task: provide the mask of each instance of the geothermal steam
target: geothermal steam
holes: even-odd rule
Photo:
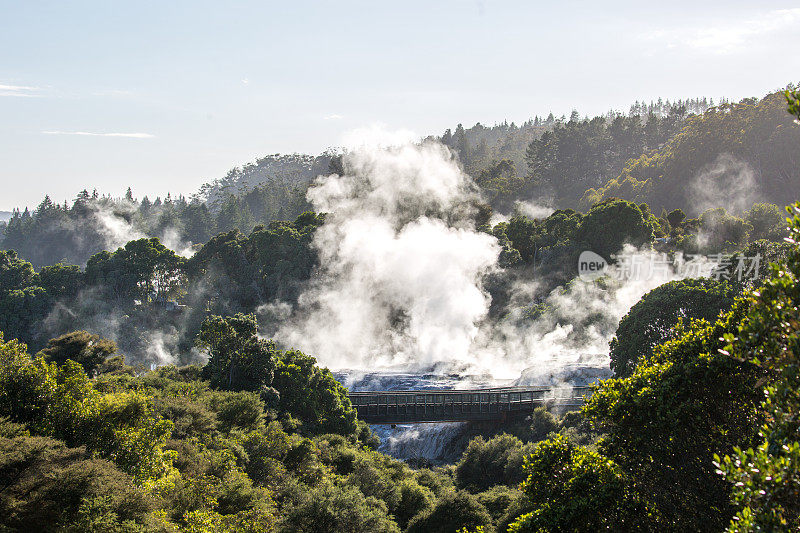
[[[323,226],[317,230],[313,243],[319,253],[320,268],[292,311],[277,302],[263,307],[265,314],[282,315],[274,338],[286,346],[293,346],[316,356],[321,363],[334,369],[423,371],[427,370],[487,373],[496,377],[514,378],[527,368],[558,368],[572,362],[608,368],[608,341],[613,335],[619,320],[645,292],[678,276],[670,269],[604,290],[593,284],[572,283],[569,289],[543,293],[535,279],[522,279],[515,284],[516,297],[502,321],[488,319],[490,299],[481,282],[488,273],[498,270],[499,242],[491,235],[475,230],[469,207],[477,198],[475,184],[460,169],[448,149],[434,142],[388,148],[360,148],[345,156],[345,174],[319,177],[307,194],[316,211],[329,213]],[[549,310],[537,319],[521,319],[522,311],[536,300],[545,304]],[[574,272],[576,265],[562,265]]]
[[[470,360],[470,348],[478,333],[478,325],[486,316],[490,300],[481,285],[482,276],[495,266],[500,249],[494,237],[475,231],[463,207],[476,197],[472,182],[459,168],[446,148],[438,144],[408,145],[383,149],[362,149],[349,155],[345,161],[346,175],[320,177],[307,195],[316,210],[330,213],[325,223],[316,233],[314,243],[320,255],[321,267],[313,286],[301,296],[294,318],[283,324],[276,336],[281,341],[315,354],[323,363],[335,368],[367,368],[396,366],[426,368],[441,362]]]

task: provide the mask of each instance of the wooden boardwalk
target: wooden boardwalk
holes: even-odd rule
[[[409,390],[350,392],[349,396],[358,413],[359,418],[369,423],[382,424],[461,421],[504,420],[511,416],[525,416],[541,405],[580,406],[591,391],[591,387],[579,387],[560,389],[545,387],[506,387],[469,390]]]

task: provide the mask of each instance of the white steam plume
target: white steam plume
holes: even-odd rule
[[[542,219],[546,218],[555,211],[555,209],[539,203],[527,201],[515,201],[515,211],[531,219]]]
[[[313,239],[321,262],[317,273],[293,310],[278,302],[263,307],[264,314],[278,318],[278,325],[272,336],[283,345],[296,347],[317,357],[321,364],[336,369],[374,371],[395,369],[452,371],[489,374],[497,378],[517,378],[524,371],[526,381],[567,381],[558,373],[573,363],[608,371],[608,344],[620,319],[643,294],[661,284],[680,277],[672,268],[640,273],[638,279],[612,284],[610,288],[576,282],[547,294],[536,280],[518,281],[513,288],[514,297],[503,321],[489,319],[490,298],[482,285],[487,274],[498,271],[499,244],[494,236],[475,230],[467,207],[476,199],[475,187],[443,145],[425,143],[384,149],[364,148],[347,153],[344,160],[345,174],[319,177],[307,195],[316,210],[329,213]],[[548,307],[539,317],[527,318],[522,315],[536,301]],[[639,264],[652,264],[650,251],[626,250],[639,255]],[[561,265],[565,271],[576,271],[577,265]]]
[[[112,208],[98,205],[92,205],[94,219],[98,230],[104,239],[104,248],[111,251],[123,246],[130,241],[148,237],[145,233],[130,222],[136,209],[135,205],[123,201]],[[174,227],[166,227],[158,237],[165,246],[173,250],[179,255],[189,258],[193,255],[192,243],[185,242],[180,236],[178,229]]]
[[[713,163],[703,168],[700,173],[691,184],[691,193],[690,200],[696,212],[701,213],[706,210],[723,206],[730,213],[739,215],[759,200],[758,186],[753,169],[745,162],[730,154],[720,154]]]
[[[278,340],[315,354],[323,364],[336,368],[367,368],[397,366],[424,368],[440,362],[468,360],[470,347],[478,332],[478,323],[487,315],[489,299],[480,282],[484,274],[495,266],[500,249],[494,237],[477,231],[458,213],[475,195],[472,184],[442,144],[410,145],[386,149],[364,148],[350,153],[345,160],[347,175],[320,177],[307,195],[316,210],[331,213],[313,239],[322,264],[314,285],[301,296],[294,318],[284,323],[275,336]]]
[[[540,287],[533,281],[518,281],[512,289],[517,298],[511,304],[512,310],[500,323],[486,323],[473,347],[479,367],[491,369],[495,377],[513,378],[522,374],[522,382],[528,384],[557,383],[561,381],[573,381],[577,377],[564,375],[581,366],[596,370],[608,369],[608,344],[615,332],[619,321],[644,294],[667,282],[685,277],[690,270],[679,271],[672,266],[661,263],[663,257],[649,250],[637,250],[628,244],[621,253],[642,268],[629,279],[607,281],[603,284],[591,283],[575,280],[566,287],[558,287],[537,301],[545,310],[532,320],[521,316],[531,308],[524,307],[524,298],[532,304]],[[697,260],[698,264],[692,275],[709,275],[714,266],[711,262]]]

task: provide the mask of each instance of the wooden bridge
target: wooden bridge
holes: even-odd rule
[[[350,392],[349,396],[358,413],[359,418],[369,423],[384,424],[459,421],[503,420],[515,416],[525,416],[541,405],[555,405],[564,408],[583,405],[585,399],[591,392],[591,387],[579,387],[560,389],[544,387],[508,387],[468,390],[407,390]]]

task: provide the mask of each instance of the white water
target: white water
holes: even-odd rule
[[[567,383],[581,386],[594,381],[599,377],[607,377],[609,370],[578,363],[572,366],[564,367],[554,360],[554,365],[543,365],[537,369],[528,369],[518,380],[501,380],[486,376],[443,374],[414,374],[399,372],[383,372],[367,373],[351,371],[337,372],[336,377],[352,391],[397,390],[425,390],[473,389],[523,384],[528,385],[563,385]],[[467,423],[460,422],[436,423],[397,424],[394,428],[387,424],[375,424],[370,427],[382,440],[378,451],[402,460],[421,459],[435,463],[443,461],[445,453],[460,435]]]
[[[458,422],[440,423],[397,424],[394,428],[387,424],[374,424],[370,427],[382,440],[378,451],[402,460],[415,459],[422,459],[433,462],[441,461],[443,453],[449,444],[458,437],[465,423]],[[400,372],[385,372],[367,373],[351,371],[336,372],[336,377],[352,391],[391,390],[419,390],[483,388],[508,385],[510,380],[497,380],[487,376],[463,376],[452,374],[415,374]]]

